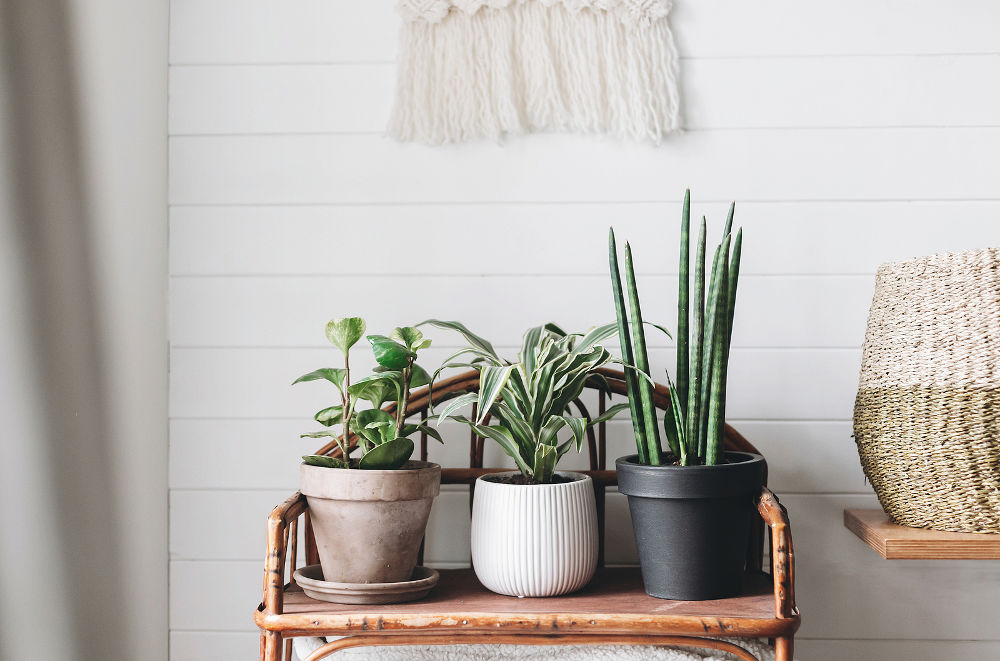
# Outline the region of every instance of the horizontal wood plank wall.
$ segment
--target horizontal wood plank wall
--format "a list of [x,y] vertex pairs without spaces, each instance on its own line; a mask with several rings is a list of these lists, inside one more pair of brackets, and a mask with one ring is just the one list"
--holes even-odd
[[[322,322],[337,314],[364,314],[375,331],[433,316],[462,319],[513,354],[523,328],[550,318],[575,329],[613,319],[605,273],[607,225],[633,242],[647,314],[673,324],[676,226],[684,186],[693,188],[694,208],[718,233],[728,199],[736,199],[746,243],[732,364],[730,418],[771,461],[771,483],[789,509],[798,550],[800,603],[805,614],[798,651],[805,661],[979,659],[1000,656],[995,597],[1000,588],[1000,563],[883,560],[841,526],[842,508],[878,506],[859,468],[849,426],[867,310],[878,263],[915,255],[1000,244],[1000,92],[990,83],[1000,77],[1000,5],[990,0],[850,0],[822,5],[791,0],[677,0],[673,22],[681,53],[686,131],[658,148],[561,135],[431,149],[392,143],[381,137],[392,95],[397,24],[390,0],[171,0],[170,446],[171,656],[174,661],[253,657],[257,646],[250,613],[259,596],[265,514],[297,484],[296,457],[315,445],[298,437],[330,395],[318,383],[289,387],[295,376],[336,359],[322,336]],[[427,559],[441,566],[459,565],[468,555],[468,514],[462,492],[446,488],[434,508]],[[627,563],[635,558],[624,498],[612,494],[609,560]],[[446,445],[431,447],[431,458],[454,466],[465,460],[464,430],[445,424]],[[629,452],[629,424],[620,420],[609,427],[609,455]],[[672,343],[657,336],[652,358],[657,372],[671,363]],[[428,366],[459,343],[456,337],[436,332]],[[487,444],[487,462],[502,463],[502,453]],[[582,467],[584,458],[567,456],[566,467]]]

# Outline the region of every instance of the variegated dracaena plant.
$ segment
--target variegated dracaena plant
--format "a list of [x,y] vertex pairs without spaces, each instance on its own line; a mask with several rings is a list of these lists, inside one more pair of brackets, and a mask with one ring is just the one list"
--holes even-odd
[[[460,323],[452,321],[429,320],[422,323],[460,332],[470,346],[451,356],[435,375],[447,367],[473,367],[480,372],[479,392],[466,393],[444,402],[438,414],[438,424],[449,418],[468,424],[480,436],[497,442],[525,477],[537,483],[550,483],[559,458],[572,448],[581,449],[587,427],[609,419],[629,406],[623,403],[610,407],[602,416],[593,420],[571,415],[569,405],[579,397],[588,379],[595,375],[595,370],[616,361],[610,352],[598,343],[618,332],[615,324],[598,327],[585,334],[568,334],[552,323],[532,328],[525,333],[517,362],[513,363],[499,356],[490,342],[473,333]],[[477,404],[474,421],[458,414],[459,409],[472,404]],[[470,357],[466,362],[453,362],[461,356]],[[567,438],[558,438],[564,429],[569,432]]]
[[[332,319],[326,326],[326,334],[329,341],[341,350],[344,356],[344,368],[322,368],[299,377],[292,384],[309,381],[326,380],[335,386],[340,396],[340,404],[325,408],[315,414],[314,420],[327,427],[340,426],[340,432],[330,429],[301,435],[310,438],[331,437],[341,450],[343,459],[322,455],[307,455],[302,458],[306,464],[335,468],[350,468],[349,457],[352,450],[349,444],[352,431],[356,435],[363,454],[356,466],[363,469],[395,469],[403,465],[413,453],[414,443],[407,437],[420,430],[441,441],[439,433],[424,423],[414,424],[405,422],[407,405],[410,389],[429,384],[429,374],[415,363],[417,352],[432,344],[418,329],[411,327],[396,327],[389,336],[368,335],[378,366],[373,374],[351,383],[350,348],[364,336],[366,324],[362,317]],[[392,415],[380,408],[387,402],[396,402],[396,413]],[[359,410],[357,405],[360,400],[370,402],[371,408]]]

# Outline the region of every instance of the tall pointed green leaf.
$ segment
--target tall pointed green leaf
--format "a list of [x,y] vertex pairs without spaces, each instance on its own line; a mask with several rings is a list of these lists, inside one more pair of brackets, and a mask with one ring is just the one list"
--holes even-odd
[[705,311],[705,259],[707,235],[706,221],[703,216],[700,226],[696,252],[692,307],[691,357],[689,365],[688,403],[686,409],[686,437],[688,444],[687,452],[689,456],[697,455],[700,435],[701,405],[702,362],[704,349]]
[[[677,443],[677,452],[674,453],[680,461],[680,465],[688,465],[686,430],[684,415],[676,385],[672,382],[668,372],[667,377],[671,403],[670,409],[665,417],[664,425],[672,431]],[[672,424],[668,426],[667,423],[668,415]]]
[[731,203],[727,216],[727,218],[723,233],[723,239],[731,234],[733,224],[735,208],[735,201]]
[[[633,333],[635,366],[639,371],[648,376],[650,372],[640,305],[630,244],[626,243],[625,252],[625,266],[629,308]],[[647,381],[639,381],[639,391],[642,407],[643,422],[650,465],[657,465],[661,464],[661,448],[658,427],[655,417],[655,405],[653,399],[653,388]]]
[[722,254],[722,244],[716,248],[712,269],[705,320],[705,329],[704,340],[706,344],[701,369],[703,377],[701,385],[701,394],[698,448],[697,453],[700,457],[705,457],[707,438],[707,429],[711,388],[711,371],[716,349],[715,336],[716,321],[718,317],[719,294],[722,270],[725,260]]
[[677,394],[682,406],[682,412],[686,409],[689,378],[689,339],[690,333],[689,329],[690,285],[689,279],[690,257],[690,189],[685,191],[683,206],[680,235],[680,249],[678,287],[678,313],[676,347],[676,364]]
[[727,321],[725,360],[728,365],[729,355],[730,351],[737,291],[742,247],[742,227],[737,234],[733,245],[732,256],[730,263],[728,274]]
[[714,319],[712,337],[712,351],[707,418],[705,458],[706,465],[718,464],[722,449],[725,420],[725,355],[726,329],[728,309],[728,275],[730,238],[728,235],[720,247],[718,263],[713,270],[713,285],[717,284],[717,292],[712,307]]
[[[614,231],[612,227],[609,231],[609,257],[611,277],[617,320],[619,339],[624,362],[629,365],[634,365],[632,346],[618,261]],[[643,422],[643,418],[640,411],[641,405],[636,375],[626,368],[625,375],[626,386],[638,456],[641,463],[648,464],[649,459]]]

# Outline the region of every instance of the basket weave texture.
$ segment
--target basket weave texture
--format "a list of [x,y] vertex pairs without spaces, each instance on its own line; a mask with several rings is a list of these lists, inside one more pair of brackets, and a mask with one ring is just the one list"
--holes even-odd
[[1000,533],[1000,248],[931,256],[883,265],[878,271],[863,351],[860,381],[854,412],[854,433],[863,469],[890,519],[902,525],[948,531]]

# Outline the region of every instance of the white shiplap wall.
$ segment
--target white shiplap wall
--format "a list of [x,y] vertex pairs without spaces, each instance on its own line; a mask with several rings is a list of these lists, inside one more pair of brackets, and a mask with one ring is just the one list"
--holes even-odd
[[[677,220],[683,188],[692,187],[696,209],[718,225],[728,199],[737,199],[747,244],[731,376],[730,419],[770,457],[773,484],[790,510],[798,554],[798,597],[804,616],[797,656],[807,661],[1000,658],[1000,564],[993,562],[884,562],[841,526],[843,507],[876,505],[858,466],[849,423],[874,270],[881,261],[940,251],[1000,244],[1000,91],[1000,6],[990,0],[847,0],[826,4],[781,0],[677,0],[673,22],[681,53],[687,131],[658,148],[573,136],[531,136],[500,146],[486,143],[436,148],[393,144],[381,136],[391,99],[397,23],[389,0],[172,0],[170,91],[171,312],[170,456],[171,656],[174,661],[255,657],[252,610],[258,601],[266,513],[296,486],[296,457],[315,444],[296,439],[324,400],[322,387],[287,386],[295,376],[336,359],[321,335],[324,320],[347,313],[362,314],[375,330],[432,316],[459,318],[505,347],[514,347],[523,328],[550,318],[577,329],[613,318],[606,277],[606,229],[611,222],[635,247],[648,315],[671,321]],[[467,508],[462,493],[446,491],[435,506],[428,557],[446,565],[467,558]],[[434,449],[437,459],[457,466],[465,457],[462,431],[448,428],[449,446]],[[617,529],[612,558],[625,561],[634,553],[627,528]],[[613,427],[612,452],[628,451],[628,426]],[[457,340],[440,334],[429,365]],[[668,364],[669,347],[654,352],[660,366]]]

